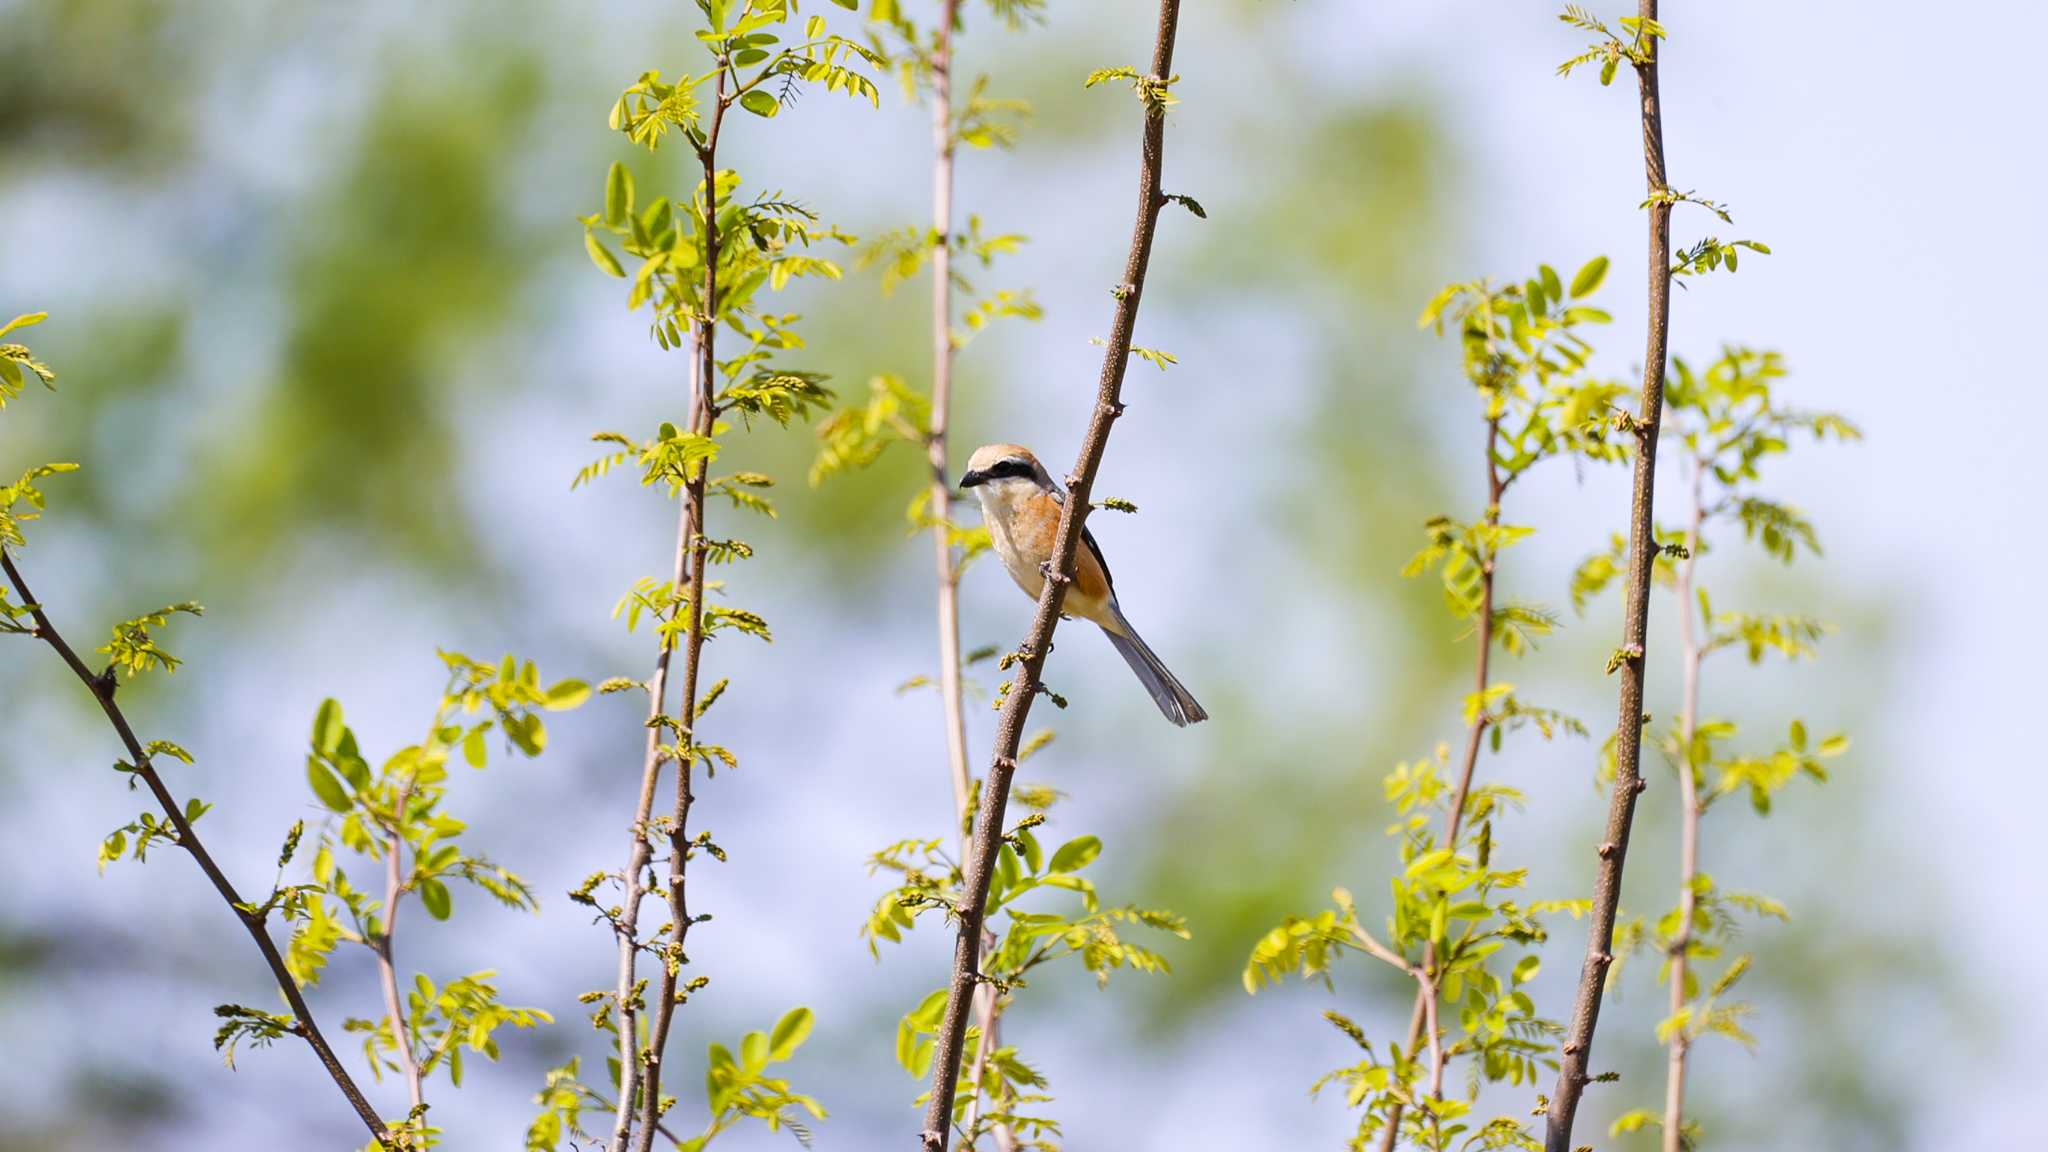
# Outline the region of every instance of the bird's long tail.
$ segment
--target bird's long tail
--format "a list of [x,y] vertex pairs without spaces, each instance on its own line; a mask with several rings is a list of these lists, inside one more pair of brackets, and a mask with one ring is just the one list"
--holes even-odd
[[1180,727],[1207,719],[1208,714],[1130,625],[1119,609],[1111,605],[1111,611],[1120,630],[1104,627],[1105,635],[1130,666],[1167,719]]

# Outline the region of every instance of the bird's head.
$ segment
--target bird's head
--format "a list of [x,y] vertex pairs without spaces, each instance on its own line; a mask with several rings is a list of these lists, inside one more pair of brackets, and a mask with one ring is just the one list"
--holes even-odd
[[968,469],[958,482],[962,490],[985,489],[982,495],[1015,493],[1025,491],[1054,491],[1057,487],[1035,456],[1026,448],[1013,444],[990,444],[977,449],[969,459]]

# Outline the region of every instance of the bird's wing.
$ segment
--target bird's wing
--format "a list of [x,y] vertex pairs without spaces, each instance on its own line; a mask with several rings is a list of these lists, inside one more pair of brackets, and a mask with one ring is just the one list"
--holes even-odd
[[1091,531],[1084,525],[1082,531],[1082,541],[1100,569],[1105,587],[1112,595],[1114,590],[1113,576],[1100,548]]

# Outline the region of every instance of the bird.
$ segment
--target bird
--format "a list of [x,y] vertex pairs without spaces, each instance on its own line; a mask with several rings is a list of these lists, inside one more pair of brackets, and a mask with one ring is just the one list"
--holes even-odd
[[[958,487],[977,496],[993,549],[1016,584],[1034,600],[1041,597],[1066,494],[1029,450],[1017,444],[998,443],[983,446],[973,453]],[[1207,719],[1206,711],[1135,631],[1119,606],[1109,568],[1094,537],[1083,527],[1083,549],[1075,558],[1073,578],[1066,591],[1062,612],[1097,624],[1145,687],[1167,720],[1180,727]]]

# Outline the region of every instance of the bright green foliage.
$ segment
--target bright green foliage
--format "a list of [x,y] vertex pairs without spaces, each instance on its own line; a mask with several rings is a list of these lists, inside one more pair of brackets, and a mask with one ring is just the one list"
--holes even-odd
[[1626,36],[1614,32],[1601,20],[1580,5],[1567,5],[1559,19],[1574,27],[1596,34],[1600,38],[1584,52],[1563,62],[1557,69],[1558,75],[1567,76],[1579,66],[1600,61],[1600,83],[1604,86],[1611,84],[1621,63],[1626,62],[1633,67],[1648,63],[1655,51],[1654,41],[1666,37],[1666,32],[1660,22],[1636,17],[1622,17],[1617,22]]
[[[685,684],[695,683],[702,644],[726,631],[771,640],[769,623],[753,610],[709,602],[724,584],[701,576],[704,565],[728,565],[754,556],[746,541],[707,534],[709,500],[773,518],[772,477],[756,472],[714,473],[733,436],[763,420],[782,426],[808,421],[832,400],[821,374],[782,366],[778,357],[804,348],[795,315],[768,310],[765,297],[806,276],[838,280],[842,269],[817,250],[856,242],[804,204],[777,191],[740,197],[741,175],[718,166],[719,141],[735,108],[772,120],[809,84],[879,104],[878,87],[860,68],[882,66],[878,52],[828,31],[822,15],[804,20],[801,37],[783,38],[799,7],[793,0],[698,0],[707,25],[695,33],[705,61],[670,80],[650,70],[624,89],[612,108],[610,126],[650,152],[679,136],[694,155],[699,178],[687,195],[640,201],[631,169],[615,163],[606,175],[601,210],[582,219],[587,254],[608,275],[629,279],[628,309],[650,309],[650,334],[662,349],[688,349],[693,360],[689,419],[661,422],[648,439],[608,431],[594,436],[606,453],[574,477],[575,488],[630,462],[638,466],[642,484],[686,502],[689,531],[678,543],[685,579],[642,577],[613,612],[632,628],[652,618],[667,669],[672,652],[682,652]],[[645,1078],[622,1088],[626,1059],[637,1077],[667,1043],[667,1011],[707,984],[705,976],[682,980],[685,934],[708,915],[679,915],[650,934],[640,931],[641,899],[669,887],[652,869],[657,852],[679,873],[700,853],[722,861],[726,853],[703,832],[681,843],[692,800],[685,774],[673,814],[636,822],[633,867],[589,877],[570,899],[595,910],[619,938],[630,975],[615,989],[585,993],[594,1025],[615,1043],[609,1102],[580,1084],[574,1062],[551,1072],[527,1146],[539,1150],[586,1138],[577,1113],[588,1104],[613,1112],[623,1135],[651,1091]],[[802,1037],[778,1027],[772,1041],[748,1037],[737,1060],[714,1045],[706,1129],[679,1146],[697,1150],[738,1121],[751,1117],[807,1135],[793,1109],[822,1117],[823,1108],[762,1071],[768,1062],[786,1060]],[[700,738],[699,723],[728,685],[720,679],[670,717],[656,708],[646,786],[670,763],[681,773],[739,766],[736,752]],[[647,983],[636,974],[642,952],[661,965],[662,1023],[648,1026]],[[608,907],[596,893],[609,882],[626,889],[628,900]],[[810,1012],[799,1008],[783,1024],[807,1033]],[[612,677],[606,692],[634,687],[634,681]],[[674,1098],[660,1094],[655,1115],[666,1116]]]
[[[0,342],[0,410],[4,410],[7,403],[21,394],[27,376],[32,375],[53,391],[56,374],[45,364],[36,359],[28,348],[20,343]],[[0,336],[41,323],[48,316],[44,311],[16,316],[0,328]]]
[[[14,484],[0,486],[0,547],[20,548],[26,545],[22,525],[40,518],[46,499],[36,482],[47,477],[77,470],[76,463],[54,463],[28,468]],[[32,375],[54,392],[56,373],[36,358],[24,344],[0,341],[0,410],[22,393],[26,378]],[[0,633],[27,631],[19,622],[27,616],[26,607],[12,603],[6,590],[0,587]],[[0,337],[42,323],[48,313],[36,312],[15,317],[0,328]]]
[[[999,1019],[1040,966],[1070,957],[1104,984],[1115,969],[1166,972],[1166,959],[1129,936],[1138,927],[1187,936],[1179,916],[1130,906],[1104,907],[1082,872],[1103,848],[1095,837],[1080,837],[1047,855],[1032,832],[1055,797],[1050,790],[1019,788],[1016,795],[1035,810],[1001,846],[986,909],[990,934],[983,949],[982,974],[995,990],[990,1019]],[[956,352],[997,319],[1039,319],[1043,312],[1029,291],[982,291],[960,271],[971,259],[984,269],[1025,242],[1021,235],[985,232],[980,216],[969,213],[965,229],[910,226],[885,234],[863,250],[860,267],[879,267],[884,295],[929,268],[942,251],[948,256],[946,342]],[[953,1119],[963,1149],[992,1133],[1003,1146],[1052,1150],[1060,1128],[1043,1107],[1051,1102],[1045,1077],[976,1022],[969,1025]],[[936,445],[932,397],[895,374],[877,374],[864,402],[845,406],[819,426],[820,448],[810,474],[814,486],[844,471],[868,467],[896,443],[924,454]],[[951,914],[963,897],[964,879],[945,838],[903,840],[871,856],[871,870],[891,872],[899,883],[881,897],[863,930],[872,950],[883,940],[896,941],[932,908]],[[909,98],[914,99],[934,81],[940,29],[917,26],[896,3],[884,0],[874,5],[875,44],[887,51]],[[1029,105],[990,96],[988,77],[978,77],[955,108],[941,163],[959,147],[1010,147]],[[985,525],[965,526],[953,518],[949,485],[946,507],[934,507],[935,485],[925,481],[908,498],[910,531],[938,530],[952,551],[940,578],[953,581],[990,545]],[[903,1018],[898,1031],[896,1057],[914,1079],[928,1078],[948,992],[941,988]],[[1020,898],[1042,889],[1073,893],[1079,909],[1015,905]],[[1013,26],[1036,14],[1041,4],[1012,1],[990,6]],[[1054,739],[1048,729],[1020,746],[1020,761]],[[960,671],[999,652],[986,647],[965,656]],[[1163,352],[1132,350],[1163,369],[1173,360]],[[931,686],[934,678],[916,675],[899,690]],[[1005,681],[993,698],[998,706],[1011,685]],[[1007,913],[1006,928],[996,935],[998,913]],[[1040,685],[1058,707],[1065,699]]]
[[183,602],[152,611],[114,626],[109,643],[96,650],[108,656],[112,667],[120,669],[131,679],[147,670],[158,669],[167,672],[175,671],[181,661],[158,646],[151,637],[150,629],[165,625],[172,614],[181,613],[197,616],[203,615],[203,608],[194,602]]
[[[808,1038],[815,1020],[810,1008],[798,1007],[784,1014],[770,1031],[747,1032],[735,1052],[724,1044],[710,1043],[706,1087],[709,1123],[694,1136],[676,1138],[674,1146],[687,1152],[700,1152],[720,1134],[747,1119],[759,1120],[772,1131],[787,1129],[808,1148],[812,1139],[806,1116],[813,1120],[825,1118],[827,1110],[815,1099],[794,1091],[786,1079],[767,1074],[770,1066],[789,1061]],[[583,1126],[584,1111],[611,1112],[615,1103],[579,1080],[580,1061],[573,1059],[549,1071],[544,1087],[534,1100],[542,1108],[527,1130],[526,1152],[548,1152],[565,1144],[589,1148],[600,1137]],[[664,1114],[673,1101],[663,1099]]]
[[[458,653],[442,652],[449,676],[425,736],[372,769],[335,700],[322,703],[312,724],[306,770],[312,795],[333,814],[319,827],[308,883],[283,885],[281,875],[295,854],[300,830],[295,827],[280,858],[280,879],[265,904],[245,910],[262,918],[277,910],[292,927],[286,965],[301,986],[315,985],[341,943],[361,945],[387,967],[400,903],[412,895],[435,921],[454,914],[453,883],[473,885],[507,908],[536,910],[534,893],[520,877],[460,844],[466,825],[443,809],[451,763],[458,760],[473,769],[485,768],[494,742],[533,758],[548,743],[541,713],[578,707],[591,694],[582,681],[566,680],[544,686],[534,665],[507,657],[496,665],[474,661]],[[437,983],[423,973],[412,976],[405,994],[403,1030],[387,1015],[346,1020],[346,1029],[362,1035],[365,1057],[375,1075],[404,1071],[398,1049],[404,1045],[423,1080],[445,1064],[451,1083],[460,1085],[465,1053],[500,1054],[495,1034],[500,1027],[530,1028],[551,1020],[545,1011],[503,1005],[489,970]],[[431,1143],[433,1133],[423,1129],[418,1138]]]
[[[1692,502],[1689,527],[1682,533],[1661,532],[1654,576],[1661,586],[1690,589],[1687,660],[1695,671],[1718,651],[1739,649],[1753,665],[1774,654],[1792,660],[1812,658],[1827,627],[1803,616],[1722,611],[1695,577],[1697,560],[1714,554],[1714,533],[1724,526],[1781,563],[1821,552],[1815,527],[1797,508],[1759,494],[1762,467],[1804,437],[1819,442],[1860,440],[1860,430],[1839,415],[1786,408],[1775,395],[1788,371],[1777,353],[1730,346],[1703,369],[1675,357],[1666,383],[1663,435],[1688,473]],[[1727,997],[1752,963],[1748,954],[1737,954],[1709,980],[1707,968],[1724,957],[1743,916],[1785,919],[1787,910],[1768,897],[1719,889],[1709,873],[1694,874],[1678,905],[1649,925],[1634,919],[1617,929],[1616,958],[1647,946],[1662,958],[1660,981],[1671,980],[1678,955],[1686,959],[1681,1008],[1658,1025],[1659,1043],[1686,1043],[1712,1033],[1754,1045],[1744,1024],[1751,1006]],[[1733,750],[1742,733],[1734,720],[1694,714],[1689,740],[1684,708],[1657,741],[1675,772],[1690,774],[1702,821],[1725,797],[1744,796],[1758,815],[1769,815],[1774,797],[1800,775],[1825,782],[1828,762],[1848,752],[1848,738],[1838,734],[1815,740],[1802,720],[1792,719],[1783,738],[1749,754]],[[1601,590],[1617,571],[1620,544],[1583,564],[1573,582],[1578,604]],[[1615,1121],[1615,1133],[1664,1123],[1661,1114],[1638,1109]],[[1689,1139],[1698,1138],[1696,1121],[1687,1119]],[[1617,963],[1609,978],[1618,981],[1622,966]]]
[[[1142,973],[1169,973],[1169,960],[1131,935],[1141,928],[1187,939],[1186,923],[1173,913],[1128,905],[1104,906],[1092,881],[1081,875],[1100,855],[1103,843],[1095,836],[1076,837],[1048,852],[1036,834],[1056,796],[1046,789],[1018,788],[1016,796],[1034,810],[1004,839],[990,885],[985,921],[997,943],[983,958],[982,974],[997,990],[1000,1015],[1041,967],[1072,957],[1104,987],[1119,968]],[[964,1148],[998,1126],[1009,1128],[1025,1148],[1053,1150],[1059,1124],[1037,1112],[1050,1100],[1043,1075],[1022,1060],[1013,1044],[984,1049],[978,1027],[971,1026],[964,1047],[968,1064],[954,1109]],[[964,877],[941,839],[900,841],[870,857],[870,871],[894,874],[898,885],[880,898],[861,932],[878,957],[880,941],[896,942],[926,914],[938,909],[948,917],[964,896]],[[896,1058],[913,1079],[928,1079],[947,991],[941,987],[903,1018],[897,1030]],[[1050,904],[1036,898],[1022,906],[1035,893],[1056,897]]]
[[[1331,985],[1335,961],[1349,952],[1373,957],[1415,980],[1428,1013],[1414,1035],[1378,1045],[1351,1019],[1331,1011],[1326,1018],[1356,1046],[1362,1058],[1319,1079],[1315,1091],[1337,1086],[1360,1116],[1351,1146],[1369,1148],[1399,1118],[1399,1140],[1427,1149],[1541,1147],[1519,1117],[1504,1116],[1480,1123],[1471,1113],[1483,1083],[1530,1084],[1554,1064],[1559,1025],[1540,1015],[1523,986],[1540,967],[1541,913],[1570,910],[1557,902],[1519,903],[1508,896],[1524,884],[1525,870],[1497,865],[1496,833],[1521,794],[1475,778],[1481,749],[1502,750],[1505,735],[1530,727],[1546,738],[1587,733],[1578,719],[1519,699],[1513,683],[1489,676],[1491,651],[1523,656],[1559,625],[1556,614],[1540,605],[1498,600],[1493,582],[1503,557],[1536,529],[1503,521],[1503,498],[1537,464],[1558,458],[1605,463],[1626,459],[1629,447],[1626,386],[1593,375],[1584,328],[1607,322],[1609,315],[1586,302],[1604,283],[1609,261],[1599,257],[1581,266],[1569,282],[1547,264],[1521,283],[1498,286],[1482,281],[1448,286],[1423,310],[1422,326],[1458,330],[1466,380],[1477,392],[1486,429],[1487,504],[1471,521],[1438,515],[1424,525],[1425,542],[1403,574],[1437,576],[1448,613],[1478,645],[1484,686],[1465,697],[1466,755],[1454,764],[1448,743],[1431,757],[1400,765],[1385,779],[1385,792],[1399,819],[1386,831],[1397,843],[1401,869],[1391,882],[1390,907],[1378,933],[1367,926],[1348,890],[1336,888],[1330,910],[1285,919],[1255,945],[1242,977],[1249,993],[1294,973]],[[1464,1093],[1445,1094],[1446,1074],[1462,1060]]]

